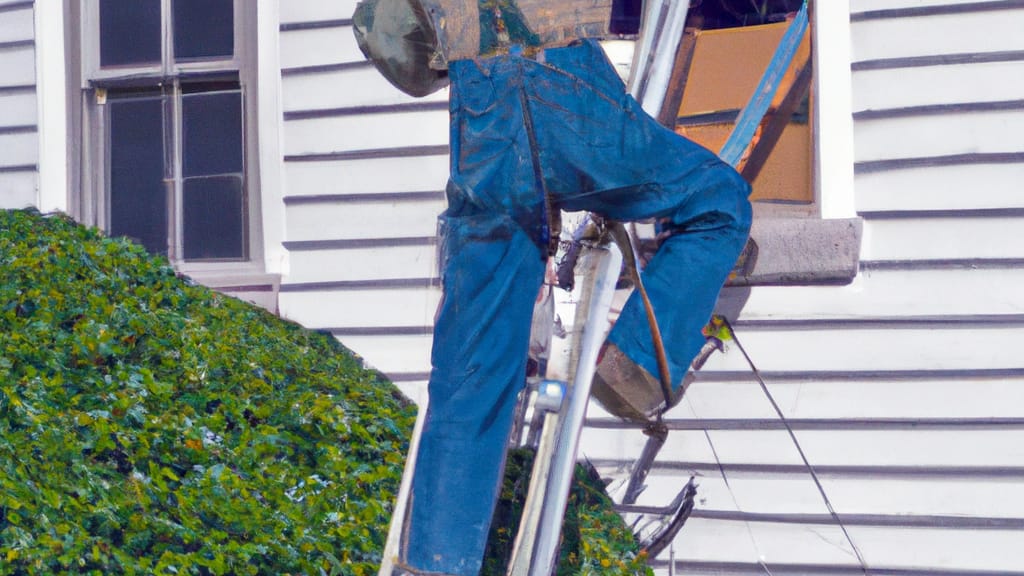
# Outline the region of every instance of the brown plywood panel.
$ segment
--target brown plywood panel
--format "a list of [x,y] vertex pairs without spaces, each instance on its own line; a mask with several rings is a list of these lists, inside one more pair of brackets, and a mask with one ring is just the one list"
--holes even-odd
[[[775,24],[699,32],[679,111],[679,117],[744,108],[754,92],[789,24],[782,22]],[[753,183],[752,199],[809,202],[813,202],[811,132],[808,124],[790,123],[785,129],[762,170]],[[732,124],[715,124],[677,128],[678,132],[716,152],[721,149],[732,130]],[[796,78],[798,66],[791,66],[782,81],[773,103],[773,108],[779,105]],[[795,63],[806,62],[811,54],[808,35],[794,59]]]
[[[753,183],[751,200],[775,200],[801,202],[809,202],[813,200],[813,188],[811,184],[812,172],[810,146],[810,127],[806,124],[791,123],[787,126],[758,177]],[[717,153],[727,140],[733,128],[733,124],[711,124],[699,126],[678,127],[677,132],[705,147]]]
[[752,200],[776,200],[800,202],[808,202],[813,201],[812,172],[810,146],[811,138],[809,125],[792,123],[787,126],[753,185]]
[[690,115],[744,107],[755,89],[788,25],[784,22],[777,24],[707,31],[700,31],[680,110],[680,115]]

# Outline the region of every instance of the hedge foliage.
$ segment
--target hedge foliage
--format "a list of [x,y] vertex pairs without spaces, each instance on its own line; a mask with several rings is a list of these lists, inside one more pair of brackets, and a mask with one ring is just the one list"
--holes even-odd
[[[170,265],[126,240],[109,239],[62,216],[44,217],[32,211],[0,211],[0,574],[375,574],[416,410],[396,389],[328,335],[316,333],[178,277]],[[631,574],[643,569],[607,505],[590,505],[580,518],[581,544],[567,553],[573,558],[565,573]]]

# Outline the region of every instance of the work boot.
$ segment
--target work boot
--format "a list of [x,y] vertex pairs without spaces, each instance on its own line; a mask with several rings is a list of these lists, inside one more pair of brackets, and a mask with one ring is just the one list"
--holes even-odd
[[660,380],[631,359],[614,344],[606,343],[595,373],[592,386],[592,396],[597,399],[606,410],[617,417],[636,422],[650,422],[656,411],[665,405],[665,398]]

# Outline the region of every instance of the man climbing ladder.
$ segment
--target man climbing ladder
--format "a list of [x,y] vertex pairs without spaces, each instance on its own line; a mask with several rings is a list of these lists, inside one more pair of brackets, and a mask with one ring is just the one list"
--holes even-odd
[[[665,219],[669,235],[643,274],[665,340],[670,382],[678,387],[704,339],[700,331],[709,318],[720,288],[746,241],[750,223],[749,186],[716,155],[662,127],[631,98],[595,40],[562,38],[552,44],[532,29],[512,0],[469,2],[423,0],[416,17],[433,26],[438,53],[425,55],[431,66],[446,65],[450,82],[451,172],[447,188],[448,208],[443,215],[442,300],[435,325],[428,405],[403,533],[399,573],[478,575],[502,470],[516,397],[524,383],[531,314],[549,254],[552,217],[559,210],[587,210],[613,220]],[[634,379],[659,380],[660,376],[643,304],[635,296],[627,302],[605,345],[596,378],[614,390]],[[362,4],[354,20],[364,46],[384,41],[386,0]],[[443,50],[457,41],[443,34],[464,24],[466,12],[478,14],[479,50],[469,55]]]

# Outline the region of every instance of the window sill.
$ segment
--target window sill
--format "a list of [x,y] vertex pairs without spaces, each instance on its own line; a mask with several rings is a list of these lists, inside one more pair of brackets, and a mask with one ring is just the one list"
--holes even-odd
[[756,247],[749,255],[741,271],[728,281],[727,285],[734,286],[821,284],[847,284],[853,280],[858,271],[863,221],[859,218],[837,219],[820,219],[814,215],[812,206],[775,205],[755,202],[755,214],[751,231],[751,238]]

